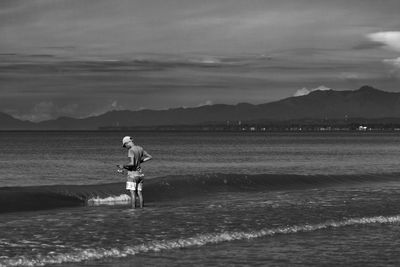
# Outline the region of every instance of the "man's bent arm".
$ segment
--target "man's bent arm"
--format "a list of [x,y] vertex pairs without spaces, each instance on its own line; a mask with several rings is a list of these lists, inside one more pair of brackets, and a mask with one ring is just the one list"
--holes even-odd
[[152,159],[152,156],[145,151],[143,153],[144,158],[141,160],[141,163],[148,161]]
[[133,170],[134,162],[134,161],[133,157],[129,157],[130,161],[128,164],[120,165],[118,165],[119,168],[126,169],[126,170],[131,171]]

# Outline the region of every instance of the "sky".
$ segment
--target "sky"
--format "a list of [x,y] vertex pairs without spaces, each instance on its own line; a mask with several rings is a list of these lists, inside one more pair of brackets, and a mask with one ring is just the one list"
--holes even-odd
[[179,107],[193,107],[220,103],[227,104],[247,103],[260,104],[309,93],[314,90],[355,90],[366,84],[387,91],[400,92],[400,0],[333,0],[329,1],[313,0],[146,0],[1,0],[0,5],[0,111],[24,120],[41,121],[65,116],[80,118],[98,115],[111,110],[165,109]]

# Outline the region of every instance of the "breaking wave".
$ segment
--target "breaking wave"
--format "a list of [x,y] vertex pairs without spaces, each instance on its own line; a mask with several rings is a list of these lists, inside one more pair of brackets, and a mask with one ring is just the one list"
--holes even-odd
[[339,221],[330,221],[318,224],[310,224],[289,226],[245,232],[229,232],[202,234],[193,237],[171,240],[155,241],[135,246],[128,246],[120,248],[108,248],[76,249],[69,253],[56,253],[44,255],[38,255],[34,257],[19,256],[10,258],[0,258],[0,266],[42,266],[48,264],[54,264],[80,262],[88,260],[97,260],[110,257],[118,258],[136,255],[140,253],[165,251],[166,250],[203,246],[209,244],[215,244],[225,242],[258,238],[283,234],[293,234],[301,232],[311,232],[315,231],[356,225],[375,224],[388,224],[400,222],[400,214],[393,216],[379,216],[373,217],[355,218]]
[[[247,191],[256,190],[260,191],[302,189],[361,183],[395,181],[399,179],[400,174],[388,174],[352,175],[284,175],[264,174],[254,175],[232,174],[190,175],[170,176],[145,180],[144,194],[147,202],[153,202],[203,196],[217,192],[230,191]],[[0,187],[0,213],[9,212],[36,210],[88,205],[115,205],[124,204],[129,202],[124,183],[109,183],[111,184],[88,185],[64,185],[19,187]]]

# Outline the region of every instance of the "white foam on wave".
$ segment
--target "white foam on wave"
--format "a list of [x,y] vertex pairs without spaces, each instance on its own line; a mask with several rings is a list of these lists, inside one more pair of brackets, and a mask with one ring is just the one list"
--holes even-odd
[[87,200],[87,204],[90,206],[112,205],[116,205],[129,204],[131,200],[131,197],[126,194],[122,194],[118,196],[111,196],[104,198],[97,197],[93,197]]
[[272,229],[263,229],[258,231],[246,232],[227,232],[208,234],[203,234],[188,238],[162,241],[156,241],[134,246],[129,246],[117,249],[117,248],[106,249],[102,248],[94,249],[77,249],[73,252],[60,254],[55,253],[41,256],[31,257],[31,258],[23,256],[4,259],[0,258],[0,266],[42,266],[48,264],[58,264],[68,262],[81,262],[87,260],[96,260],[111,257],[125,257],[147,252],[157,252],[165,250],[184,248],[231,241],[257,238],[282,234],[291,234],[301,232],[309,232],[332,228],[336,228],[355,225],[372,224],[387,224],[400,222],[400,215],[394,216],[382,216],[359,218],[354,218],[341,221],[330,221],[318,224],[310,224],[280,227]]

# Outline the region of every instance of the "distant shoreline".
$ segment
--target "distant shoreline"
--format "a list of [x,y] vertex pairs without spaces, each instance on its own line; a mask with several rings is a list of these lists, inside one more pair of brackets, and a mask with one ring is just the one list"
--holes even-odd
[[374,125],[362,124],[340,125],[254,125],[248,124],[250,125],[232,126],[211,125],[201,126],[165,126],[143,127],[99,127],[98,131],[141,131],[164,132],[267,132],[339,132],[400,132],[400,125]]
[[359,124],[353,123],[346,125],[314,124],[307,125],[299,124],[293,124],[289,125],[283,124],[270,125],[248,124],[231,126],[221,125],[182,125],[176,126],[172,125],[168,126],[106,126],[95,129],[6,129],[0,130],[0,132],[132,132],[130,131],[139,132],[210,132],[253,133],[268,133],[291,132],[297,133],[306,132],[316,132],[320,133],[329,132],[400,132],[400,124]]

